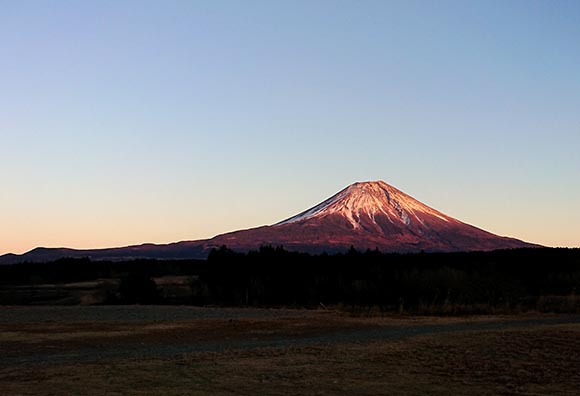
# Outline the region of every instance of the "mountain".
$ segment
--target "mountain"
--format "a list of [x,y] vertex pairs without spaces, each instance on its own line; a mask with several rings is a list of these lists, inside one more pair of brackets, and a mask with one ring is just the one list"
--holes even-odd
[[323,202],[303,212],[271,226],[266,226],[219,235],[206,242],[208,246],[218,246],[225,245],[236,250],[244,250],[253,249],[265,244],[282,245],[288,249],[317,253],[325,251],[330,252],[346,250],[351,246],[361,249],[377,249],[387,252],[417,252],[421,251],[436,252],[490,250],[539,246],[514,239],[496,235],[462,222],[444,214],[422,203],[383,181],[354,183]]
[[174,259],[205,258],[212,248],[225,245],[234,250],[245,251],[256,249],[263,245],[283,246],[287,249],[313,253],[346,251],[350,246],[360,249],[378,249],[385,252],[444,252],[506,249],[539,246],[511,238],[496,235],[462,222],[431,208],[383,181],[354,183],[323,202],[305,211],[271,226],[265,226],[223,234],[207,240],[187,241],[163,245],[148,244],[117,248],[86,250],[58,248],[38,248],[22,255],[5,255],[0,257],[0,263],[10,263],[26,261],[47,261],[65,257],[89,257],[93,259],[122,260],[141,258]]
[[81,249],[59,248],[51,248],[39,247],[21,255],[11,254],[0,256],[0,264],[11,264],[23,262],[47,262],[57,260],[63,258],[83,258],[87,257],[96,260],[101,260],[120,261],[138,259],[201,259],[206,258],[209,251],[205,245],[206,240],[200,240],[196,241],[186,241],[167,244],[146,244],[122,247],[99,249]]

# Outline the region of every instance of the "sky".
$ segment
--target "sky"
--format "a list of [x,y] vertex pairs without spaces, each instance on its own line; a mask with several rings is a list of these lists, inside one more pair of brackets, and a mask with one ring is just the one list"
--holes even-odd
[[200,239],[233,230],[275,223],[313,206],[355,181],[383,180],[440,211],[492,232],[550,246],[580,246],[580,1],[324,1],[36,1],[0,0],[0,253],[22,253],[38,246],[92,248]]

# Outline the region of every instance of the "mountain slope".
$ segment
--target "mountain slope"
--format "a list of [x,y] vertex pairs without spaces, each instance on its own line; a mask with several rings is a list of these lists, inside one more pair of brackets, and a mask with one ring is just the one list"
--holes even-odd
[[220,235],[208,241],[208,246],[226,245],[234,249],[245,250],[265,244],[282,245],[289,249],[316,252],[345,250],[352,245],[359,249],[376,249],[397,252],[489,250],[538,246],[511,238],[501,237],[457,220],[423,204],[419,201],[382,181],[354,183],[323,202],[297,215],[271,226],[262,227]]
[[141,258],[174,259],[205,258],[212,248],[224,245],[235,250],[246,251],[265,245],[283,246],[287,249],[315,253],[345,251],[351,246],[361,249],[378,249],[385,252],[432,252],[490,250],[539,246],[511,238],[498,236],[462,222],[423,204],[410,196],[382,181],[354,183],[323,202],[305,211],[271,226],[265,226],[222,234],[208,240],[187,241],[164,245],[147,244],[118,248],[85,250],[38,248],[22,255],[5,255],[0,257],[0,262],[5,264],[26,261],[49,261],[64,257],[87,257],[104,260],[121,260]]

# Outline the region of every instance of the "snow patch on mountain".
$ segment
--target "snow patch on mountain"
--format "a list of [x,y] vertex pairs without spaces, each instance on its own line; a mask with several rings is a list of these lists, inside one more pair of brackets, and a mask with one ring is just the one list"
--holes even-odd
[[425,214],[436,217],[447,223],[455,220],[425,205],[408,195],[382,181],[371,181],[354,183],[323,202],[299,214],[277,223],[276,225],[296,223],[315,218],[320,218],[334,214],[342,216],[356,229],[361,228],[361,216],[367,216],[376,225],[376,215],[384,215],[393,224],[397,223],[409,226],[416,220],[419,224],[425,224],[422,218]]

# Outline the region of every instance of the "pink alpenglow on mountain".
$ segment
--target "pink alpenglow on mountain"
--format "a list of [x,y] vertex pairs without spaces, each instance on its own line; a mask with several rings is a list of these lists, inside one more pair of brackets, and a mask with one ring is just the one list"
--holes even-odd
[[358,249],[378,249],[385,252],[439,252],[489,250],[539,246],[515,239],[496,235],[464,223],[423,204],[417,200],[383,181],[354,183],[323,202],[303,212],[271,226],[267,226],[220,235],[207,241],[207,246],[218,246],[225,245],[235,250],[255,249],[261,245],[283,246],[287,249],[310,252],[326,252],[343,251],[352,246]]
[[299,214],[273,225],[226,233],[207,240],[186,241],[163,245],[150,244],[106,249],[80,250],[60,248],[38,248],[22,255],[5,255],[0,257],[0,264],[28,261],[49,261],[64,257],[86,257],[98,260],[124,260],[140,258],[178,259],[206,258],[212,248],[225,246],[238,251],[247,251],[257,249],[262,245],[282,246],[288,250],[314,253],[347,251],[353,245],[357,250],[377,249],[383,252],[435,252],[480,251],[540,246],[511,238],[498,236],[455,219],[425,205],[408,195],[382,181],[354,183],[323,202]]

